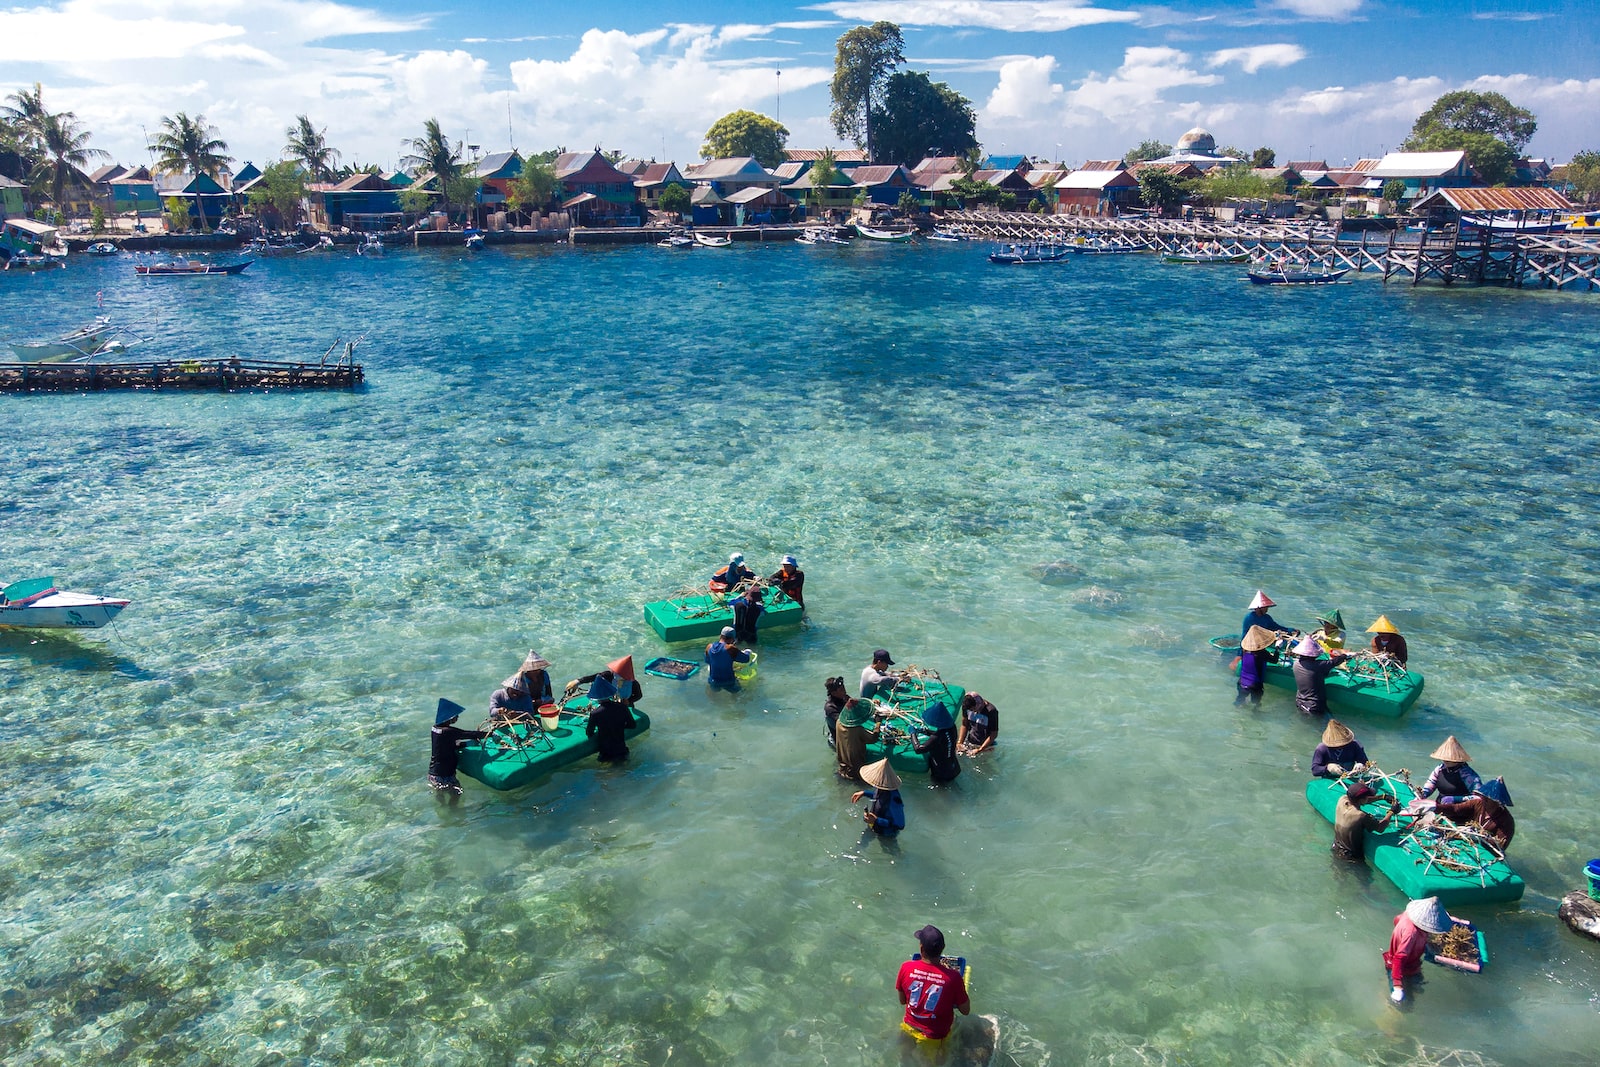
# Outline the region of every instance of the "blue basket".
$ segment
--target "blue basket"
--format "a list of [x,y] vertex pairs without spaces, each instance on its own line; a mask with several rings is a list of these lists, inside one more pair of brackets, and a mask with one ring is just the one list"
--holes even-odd
[[1588,895],[1593,900],[1600,901],[1600,859],[1593,859],[1586,864],[1585,871],[1588,881]]

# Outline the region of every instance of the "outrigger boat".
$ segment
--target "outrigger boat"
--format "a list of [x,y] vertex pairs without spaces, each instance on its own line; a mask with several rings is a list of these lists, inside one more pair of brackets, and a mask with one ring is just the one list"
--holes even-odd
[[1030,245],[1026,246],[1004,245],[996,252],[990,254],[988,258],[991,263],[1010,265],[1027,265],[1065,262],[1073,252],[1070,248],[1058,246],[1044,246]]
[[1249,280],[1254,284],[1260,285],[1281,284],[1303,285],[1312,284],[1327,284],[1337,281],[1349,272],[1350,268],[1344,268],[1336,271],[1299,269],[1255,269],[1248,272]]
[[964,239],[958,232],[934,229],[927,235],[927,239],[931,241],[944,242],[959,242]]
[[114,325],[108,317],[100,316],[91,323],[51,341],[25,342],[10,342],[10,346],[18,361],[32,363],[87,362],[99,354],[119,354],[144,339],[131,336],[125,338],[119,335],[129,333],[125,327]]
[[16,582],[0,590],[0,629],[95,629],[110,623],[131,601],[59,590],[50,576]]
[[135,266],[136,275],[145,276],[187,276],[210,275],[237,275],[249,267],[254,260],[246,260],[231,264],[213,264],[202,261],[192,260],[183,262],[174,262]]
[[1442,818],[1425,827],[1418,813],[1405,812],[1415,798],[1407,770],[1388,775],[1369,767],[1369,771],[1341,779],[1312,779],[1305,788],[1309,804],[1328,821],[1333,823],[1336,804],[1350,783],[1359,779],[1372,787],[1376,794],[1361,805],[1364,811],[1381,817],[1396,803],[1403,811],[1385,832],[1366,832],[1364,849],[1367,860],[1412,900],[1437,895],[1445,905],[1519,901],[1525,890],[1525,882],[1506,864],[1503,853],[1489,840],[1470,828],[1459,827]]
[[909,666],[893,689],[872,699],[873,717],[878,724],[878,739],[867,743],[868,763],[886,758],[899,773],[927,774],[927,756],[915,751],[914,745],[933,732],[923,717],[937,703],[944,705],[952,720],[959,721],[965,689],[944,682],[935,671]]
[[[1423,691],[1425,680],[1422,674],[1402,667],[1391,658],[1368,650],[1361,650],[1330,673],[1324,684],[1330,711],[1398,719],[1407,712]],[[1278,662],[1267,662],[1264,674],[1266,683],[1291,690],[1296,689],[1290,638],[1281,638],[1275,645],[1280,658]],[[1239,638],[1220,635],[1211,639],[1210,644],[1221,651],[1238,654]]]
[[[727,594],[702,593],[696,590],[685,590],[666,599],[647,603],[644,607],[644,619],[665,642],[673,643],[717,636],[723,628],[734,624],[734,612]],[[799,625],[804,613],[802,607],[779,590],[769,586],[763,612],[758,623],[758,632],[778,627]]]
[[731,246],[732,242],[730,237],[702,234],[697,232],[692,236],[695,243],[705,247],[714,248],[725,248]]
[[905,242],[910,241],[913,235],[913,231],[901,231],[878,228],[856,223],[853,227],[859,236],[870,240],[888,242]]
[[[557,769],[597,754],[598,742],[586,733],[589,713],[595,703],[582,696],[542,707],[539,716],[507,722],[486,722],[482,727],[489,735],[481,740],[466,743],[459,752],[458,771],[496,790],[504,791],[517,789],[547,775]],[[636,709],[631,710],[636,726],[624,732],[625,739],[631,741],[648,730],[651,724],[648,716]]]

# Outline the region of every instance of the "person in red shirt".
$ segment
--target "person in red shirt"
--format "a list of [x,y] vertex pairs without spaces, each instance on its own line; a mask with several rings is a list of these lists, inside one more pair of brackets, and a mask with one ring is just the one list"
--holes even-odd
[[1452,926],[1451,919],[1436,896],[1410,901],[1403,913],[1393,919],[1394,927],[1389,948],[1382,955],[1390,977],[1391,987],[1390,1000],[1397,1004],[1404,1000],[1404,980],[1419,973],[1429,934],[1441,934]]
[[919,1040],[940,1041],[947,1037],[952,1029],[955,1010],[965,1015],[970,1013],[970,1004],[962,974],[954,968],[944,965],[944,936],[938,928],[929,924],[915,933],[920,946],[920,957],[902,963],[896,983],[901,1003],[907,1006],[901,1028]]

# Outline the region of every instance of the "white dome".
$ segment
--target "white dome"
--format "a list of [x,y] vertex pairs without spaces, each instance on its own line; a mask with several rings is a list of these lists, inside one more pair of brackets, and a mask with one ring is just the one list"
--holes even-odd
[[1182,152],[1186,151],[1190,152],[1210,154],[1215,152],[1216,144],[1214,137],[1205,129],[1197,127],[1185,133],[1177,142],[1176,151]]

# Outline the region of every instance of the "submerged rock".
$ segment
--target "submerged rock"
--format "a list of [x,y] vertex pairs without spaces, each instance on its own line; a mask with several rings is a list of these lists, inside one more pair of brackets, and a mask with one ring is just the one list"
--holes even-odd
[[1600,901],[1591,900],[1585,891],[1579,890],[1566,894],[1558,910],[1558,917],[1576,933],[1600,942]]
[[1074,602],[1090,607],[1105,609],[1115,608],[1123,603],[1124,599],[1122,594],[1114,590],[1094,585],[1072,591],[1070,599]]
[[1051,562],[1036,564],[1031,569],[1032,575],[1044,585],[1059,586],[1072,584],[1082,577],[1082,569],[1067,560],[1057,560]]

